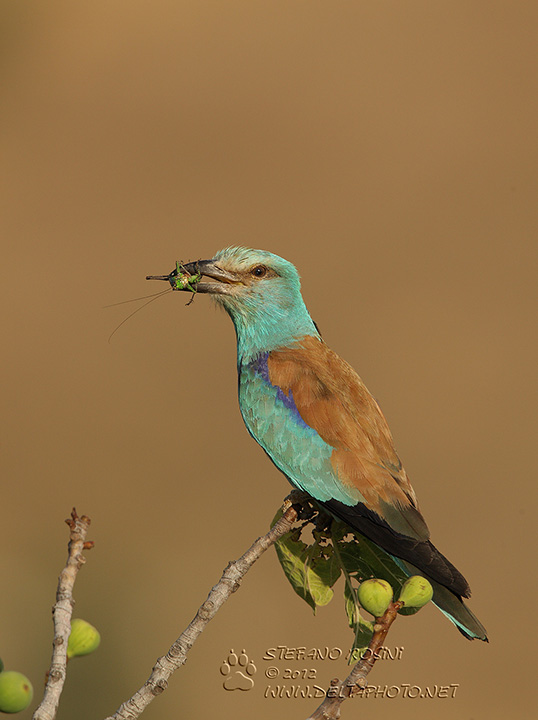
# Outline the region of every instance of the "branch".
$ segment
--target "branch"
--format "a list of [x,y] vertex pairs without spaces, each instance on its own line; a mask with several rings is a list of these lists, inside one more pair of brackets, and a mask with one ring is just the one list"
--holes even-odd
[[66,676],[68,639],[71,631],[71,619],[74,602],[72,593],[77,574],[80,568],[85,562],[82,551],[93,547],[93,542],[86,542],[85,538],[91,522],[87,516],[79,517],[73,507],[70,519],[64,521],[70,526],[70,539],[68,545],[68,555],[67,562],[59,577],[55,603],[52,609],[54,628],[53,650],[50,668],[48,672],[43,699],[33,715],[32,720],[53,720],[56,715]]
[[392,602],[382,617],[376,619],[373,636],[367,649],[344,681],[333,680],[324,700],[321,704],[307,720],[337,720],[340,716],[340,706],[345,699],[354,696],[358,691],[366,686],[366,678],[379,656],[379,651],[384,642],[390,627],[396,618],[399,609],[404,605],[401,601]]
[[[250,548],[237,560],[228,564],[219,581],[212,589],[204,603],[199,608],[194,618],[185,630],[173,644],[165,655],[158,659],[149,677],[141,688],[129,699],[122,704],[114,715],[109,716],[105,720],[132,720],[139,717],[152,700],[166,689],[170,676],[186,662],[186,655],[202,631],[233,592],[239,588],[241,580],[251,567],[269,547],[290,530],[298,515],[297,508],[288,500],[286,504],[287,508],[282,516],[265,536],[258,538]],[[293,491],[289,497],[296,502]]]

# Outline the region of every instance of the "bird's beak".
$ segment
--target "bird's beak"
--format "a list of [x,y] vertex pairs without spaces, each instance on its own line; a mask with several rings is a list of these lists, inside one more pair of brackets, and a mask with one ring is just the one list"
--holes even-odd
[[183,264],[177,264],[173,271],[169,275],[157,276],[146,276],[146,280],[157,280],[168,281],[171,285],[173,289],[181,289],[193,291],[194,287],[188,287],[185,282],[185,287],[178,287],[177,279],[179,275],[185,274],[186,276],[197,277],[202,276],[210,278],[216,282],[207,283],[196,281],[194,282],[196,292],[219,294],[226,294],[230,291],[230,286],[238,283],[239,279],[236,275],[222,268],[213,260],[200,260]]

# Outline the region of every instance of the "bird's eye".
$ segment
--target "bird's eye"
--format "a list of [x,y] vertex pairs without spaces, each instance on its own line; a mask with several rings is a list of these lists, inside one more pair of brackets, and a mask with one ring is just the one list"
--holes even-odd
[[263,265],[258,265],[251,269],[251,274],[257,278],[261,278],[265,276],[267,272],[267,268]]

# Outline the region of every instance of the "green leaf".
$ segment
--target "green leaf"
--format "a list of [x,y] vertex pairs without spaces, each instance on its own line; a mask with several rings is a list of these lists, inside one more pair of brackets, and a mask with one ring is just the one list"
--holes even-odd
[[[332,587],[338,579],[341,573],[341,569],[331,546],[327,542],[325,538],[317,538],[310,546],[298,538],[300,534],[296,530],[292,530],[275,543],[277,555],[284,572],[295,592],[309,604],[315,612],[317,606],[327,605],[333,597]],[[272,525],[280,518],[280,510],[273,521]]]
[[[342,522],[333,520],[329,531],[313,530],[311,542],[306,542],[301,539],[302,528],[293,529],[274,544],[281,565],[288,580],[297,594],[304,599],[315,612],[316,607],[328,604],[334,595],[332,588],[342,573],[345,579],[344,596],[345,608],[349,624],[355,634],[349,662],[358,660],[369,644],[373,633],[373,624],[362,617],[357,597],[357,588],[359,583],[369,578],[380,578],[390,583],[397,598],[408,576],[390,555],[362,536],[353,532],[349,526]],[[417,610],[402,608],[402,614],[411,614]],[[283,513],[279,509],[272,523],[276,523]]]
[[351,531],[348,526],[343,523],[334,521],[333,525],[342,526],[336,528],[335,537],[340,538],[337,542],[340,555],[347,572],[354,574],[360,582],[373,577],[386,580],[393,588],[396,598],[400,591],[401,587],[408,577],[391,556],[366,538]]
[[344,590],[345,606],[349,624],[354,632],[354,641],[351,650],[349,662],[357,662],[360,658],[367,648],[373,635],[374,629],[373,623],[368,621],[363,618],[360,612],[360,607],[357,598],[355,589],[351,583],[346,582]]

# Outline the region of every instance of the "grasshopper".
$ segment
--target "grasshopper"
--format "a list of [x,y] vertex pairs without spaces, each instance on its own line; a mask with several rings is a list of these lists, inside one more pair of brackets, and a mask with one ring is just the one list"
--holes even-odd
[[191,274],[189,273],[180,261],[176,261],[176,268],[168,277],[172,290],[187,290],[193,293],[192,297],[186,305],[190,305],[193,301],[197,291],[196,287],[202,278],[202,274],[198,272]]

